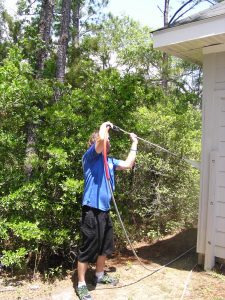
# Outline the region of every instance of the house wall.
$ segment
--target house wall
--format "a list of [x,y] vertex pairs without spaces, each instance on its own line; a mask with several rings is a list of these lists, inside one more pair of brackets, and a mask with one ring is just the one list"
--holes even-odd
[[203,54],[203,115],[202,119],[203,125],[202,143],[201,186],[199,209],[197,248],[197,252],[205,255],[205,268],[209,268],[213,266],[214,256],[225,258],[225,51],[216,53],[213,53],[213,45],[211,51],[206,50],[208,54]]

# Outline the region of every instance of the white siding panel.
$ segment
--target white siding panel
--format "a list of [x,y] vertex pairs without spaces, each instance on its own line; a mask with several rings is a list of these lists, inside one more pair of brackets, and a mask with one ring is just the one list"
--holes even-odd
[[[218,144],[218,153],[220,157],[225,157],[225,137],[223,141],[220,141]],[[222,138],[220,139],[222,140]]]
[[224,99],[221,99],[221,111],[225,111],[225,96]]
[[215,249],[215,256],[220,258],[225,259],[225,248],[223,247],[216,246]]
[[225,187],[218,187],[217,190],[217,201],[222,202],[224,202],[225,204]]
[[222,68],[220,67],[217,68],[216,76],[216,80],[215,80],[217,83],[224,82],[225,74],[225,67]]
[[220,126],[219,129],[219,136],[221,141],[225,141],[225,126]]
[[219,125],[221,126],[225,126],[225,111],[220,111],[220,116]]
[[224,91],[225,89],[225,81],[223,82],[221,82],[215,83],[215,90],[220,91]]
[[220,156],[225,156],[225,140],[221,141],[219,141],[218,151]]
[[221,217],[217,217],[216,220],[216,230],[221,232],[225,232],[225,218]]
[[[224,171],[225,173],[225,157],[219,157],[218,160],[218,171]],[[225,147],[225,143],[223,143],[224,145]],[[225,152],[224,153],[225,155]]]
[[224,67],[225,69],[225,64],[224,55],[222,53],[218,53],[216,57],[216,64],[217,68],[223,68]]
[[[215,245],[220,247],[224,247],[225,247],[225,238],[225,233],[221,232],[216,232],[215,237]],[[225,250],[225,248],[224,248],[224,252]]]
[[225,173],[223,172],[218,172],[217,175],[217,186],[221,187],[225,187]]
[[217,202],[216,205],[216,216],[219,217],[225,217],[225,203],[223,202]]

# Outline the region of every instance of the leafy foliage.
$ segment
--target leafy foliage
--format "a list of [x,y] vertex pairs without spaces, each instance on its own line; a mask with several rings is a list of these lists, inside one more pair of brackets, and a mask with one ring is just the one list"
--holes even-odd
[[[158,82],[160,75],[160,53],[153,50],[148,28],[144,28],[127,17],[120,19],[111,17],[99,25],[92,26],[92,34],[82,39],[75,53],[69,48],[66,82],[60,85],[55,79],[56,52],[54,43],[50,44],[42,78],[37,78],[36,56],[42,44],[37,35],[38,16],[28,22],[21,23],[18,29],[11,19],[12,30],[19,30],[22,39],[12,45],[12,37],[7,41],[9,48],[0,48],[0,57],[4,58],[0,66],[0,196],[0,247],[1,261],[6,267],[23,269],[27,265],[44,270],[49,267],[50,273],[61,272],[62,262],[69,261],[71,251],[76,253],[80,241],[79,226],[83,185],[81,158],[87,147],[86,143],[91,132],[105,120],[109,120],[120,127],[136,133],[140,136],[175,153],[176,158],[140,142],[136,168],[131,172],[118,173],[116,197],[122,216],[134,239],[148,238],[152,239],[169,232],[195,224],[196,220],[199,174],[179,158],[185,156],[199,160],[200,144],[200,126],[199,93],[189,88],[182,82],[175,81],[166,94]],[[125,160],[130,144],[129,138],[112,131],[112,155]],[[35,152],[27,158],[28,127],[32,122],[36,141],[34,142]],[[124,245],[124,239],[114,211],[112,211],[118,246]],[[32,177],[28,181],[23,170],[27,159],[32,167]],[[183,74],[187,67],[184,63],[180,68],[177,63],[175,68],[171,70],[171,74]],[[26,1],[20,1],[19,6],[21,13],[28,8]],[[109,64],[109,56],[116,54],[116,65]],[[55,102],[55,92],[59,88],[61,98]],[[56,255],[60,262],[52,264],[51,259]],[[40,12],[39,1],[35,11]],[[58,20],[54,24],[56,34]]]

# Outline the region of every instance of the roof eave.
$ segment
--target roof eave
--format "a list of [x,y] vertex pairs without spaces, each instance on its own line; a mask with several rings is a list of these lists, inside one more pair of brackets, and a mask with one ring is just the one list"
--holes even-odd
[[[153,32],[154,48],[161,50],[175,56],[190,60],[201,65],[202,61],[202,55],[203,48],[213,45],[221,43],[225,43],[225,18],[224,14],[219,16],[210,18],[177,26]],[[198,51],[198,57],[195,57],[195,55]],[[183,51],[178,51],[179,48]]]

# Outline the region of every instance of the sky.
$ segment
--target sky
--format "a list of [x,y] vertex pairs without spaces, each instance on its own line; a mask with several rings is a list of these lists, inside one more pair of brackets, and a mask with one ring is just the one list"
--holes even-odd
[[[164,5],[164,0],[110,0],[107,10],[112,12],[115,15],[122,15],[120,14],[128,15],[134,19],[134,20],[138,21],[143,25],[147,25],[153,29],[160,28],[158,27],[163,27],[163,15],[160,9],[163,11]],[[170,0],[170,8],[172,12],[177,10],[181,5],[182,0]],[[192,14],[205,9],[209,7],[209,4],[205,3],[202,3],[194,10],[190,13]]]
[[[110,11],[113,15],[118,16],[123,15],[127,15],[131,17],[135,20],[140,22],[142,25],[146,25],[154,29],[158,28],[163,27],[163,16],[158,6],[163,10],[163,6],[164,0],[109,0],[109,4],[105,12],[109,12]],[[16,11],[16,0],[4,0],[7,10],[13,15]],[[180,6],[181,0],[171,0],[171,8],[175,10]],[[192,14],[210,6],[206,4],[202,4],[197,6],[199,7],[190,13]]]

